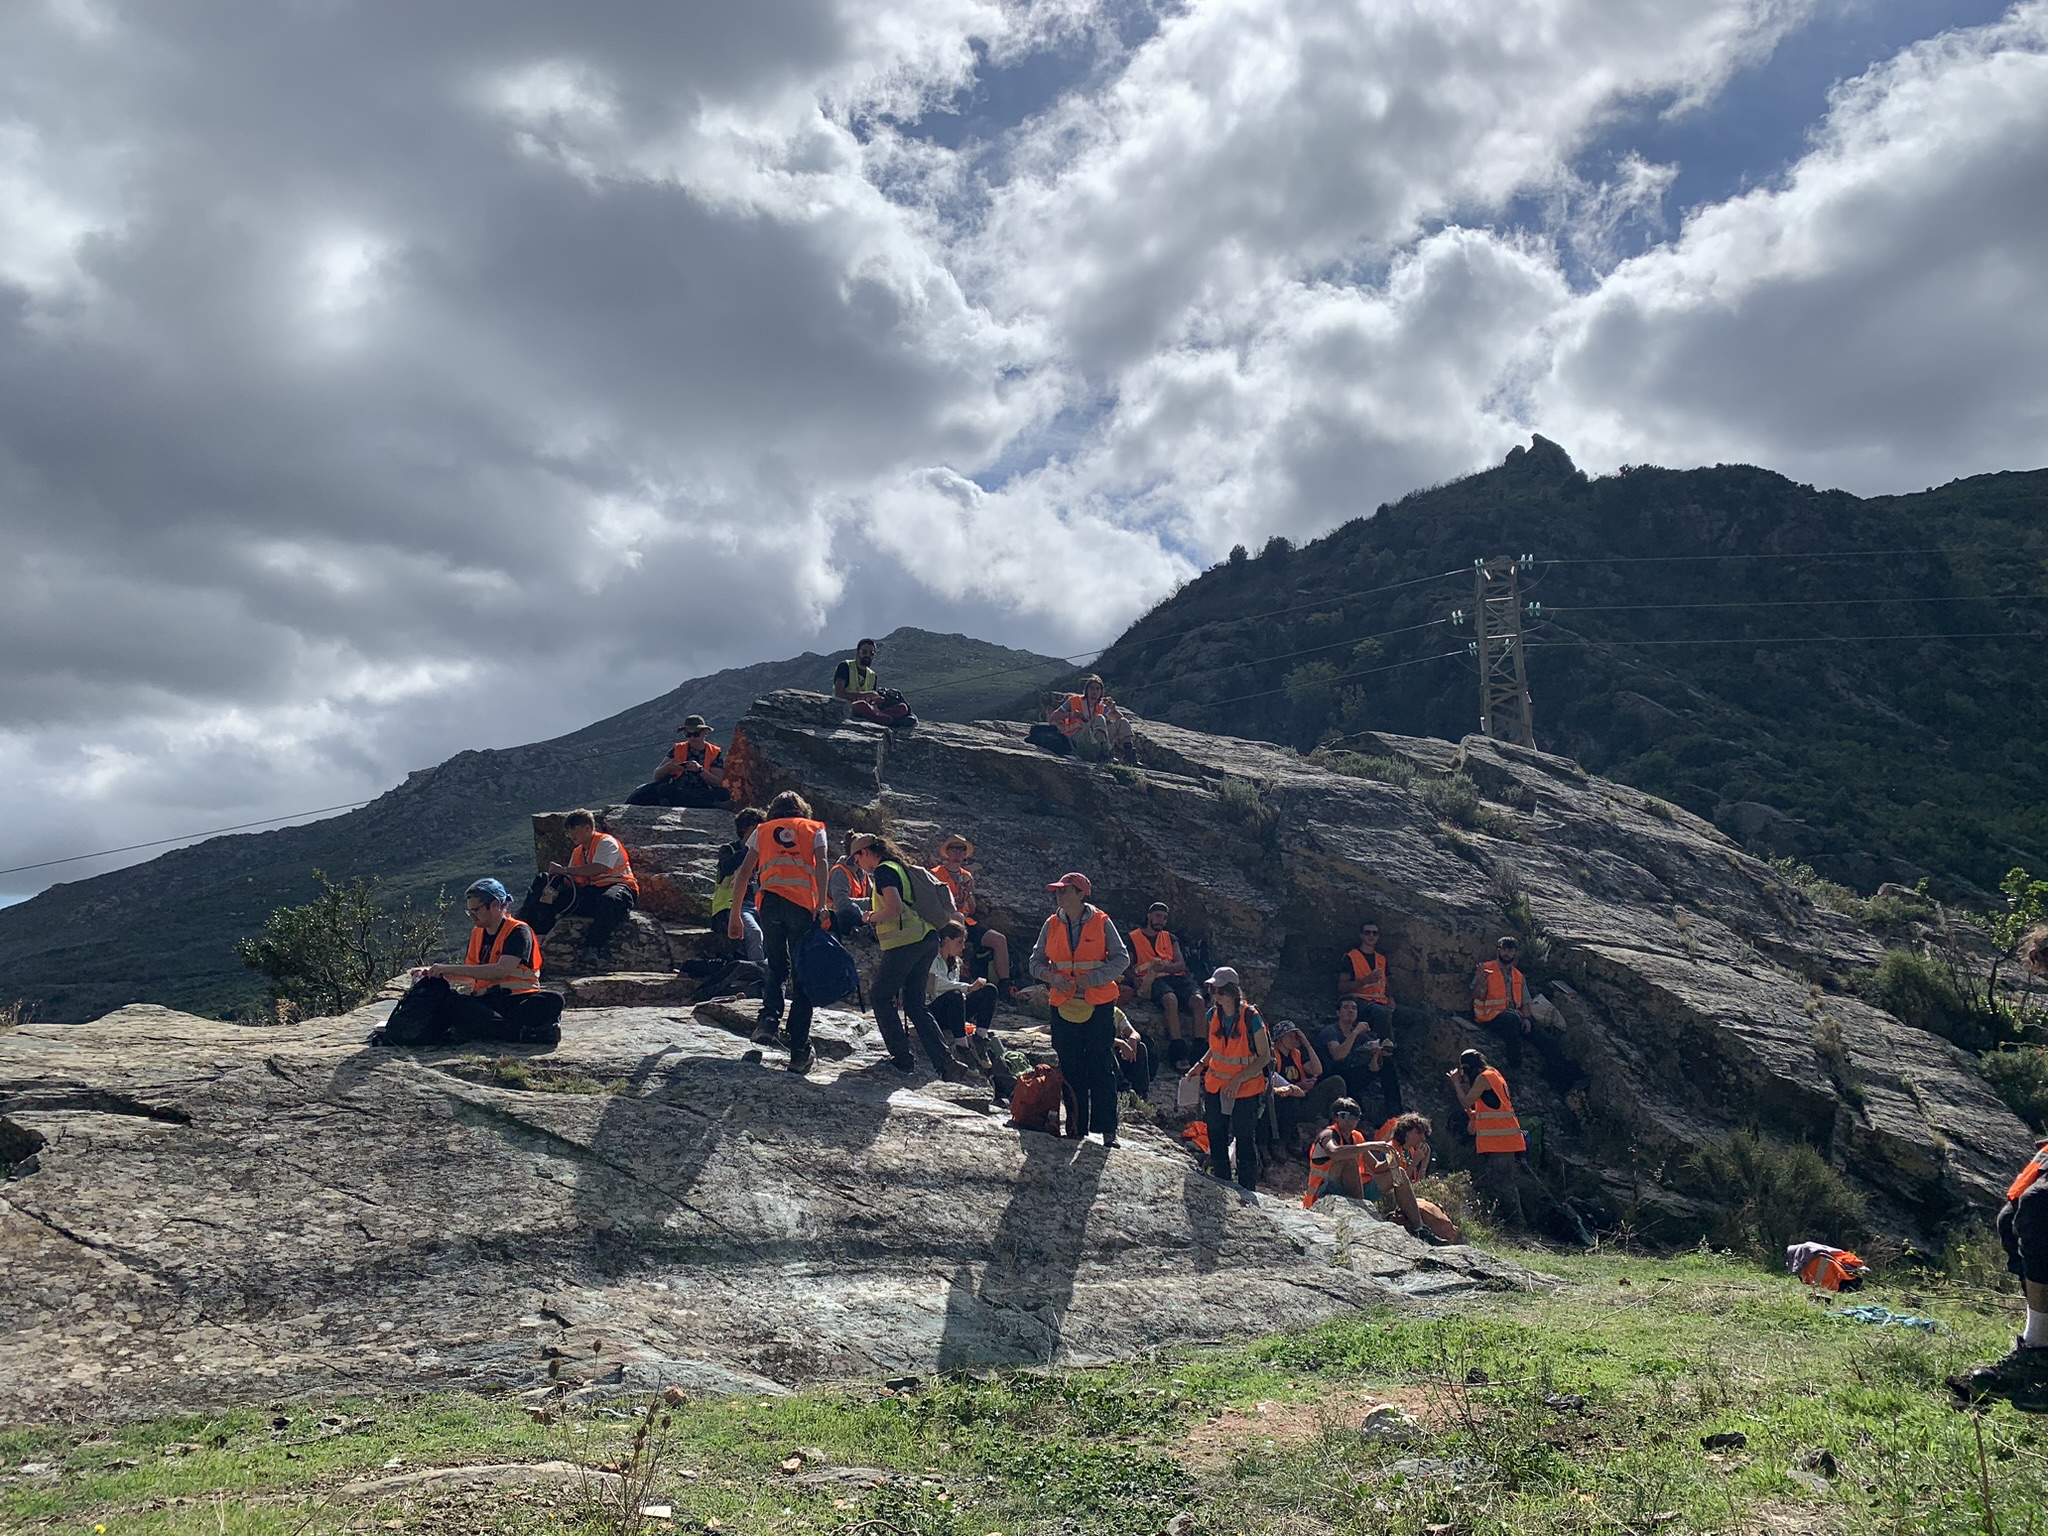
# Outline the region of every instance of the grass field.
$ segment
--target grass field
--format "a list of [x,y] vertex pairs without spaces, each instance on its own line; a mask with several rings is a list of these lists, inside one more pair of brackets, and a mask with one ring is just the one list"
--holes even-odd
[[[1999,1407],[1979,1417],[1949,1408],[1941,1376],[2009,1345],[2017,1298],[1946,1280],[1875,1285],[1857,1298],[1936,1319],[1935,1333],[1859,1324],[1789,1280],[1725,1256],[1638,1257],[1522,1255],[1565,1283],[1540,1293],[1488,1295],[1434,1317],[1403,1308],[1120,1367],[932,1378],[898,1393],[873,1383],[775,1398],[701,1399],[657,1409],[639,1465],[653,1464],[652,1487],[623,1518],[600,1512],[601,1484],[570,1468],[529,1483],[443,1483],[380,1493],[344,1492],[349,1482],[443,1467],[561,1460],[592,1468],[625,1460],[646,1399],[577,1406],[542,1424],[518,1400],[460,1395],[258,1405],[213,1417],[0,1432],[0,1529],[92,1533],[681,1531],[722,1533],[843,1531],[855,1536],[1027,1536],[1033,1533],[1485,1536],[1489,1533],[1865,1532],[2023,1536],[2048,1528],[2048,1423]],[[1376,1403],[1396,1403],[1415,1424],[1411,1444],[1367,1440],[1358,1425]],[[1733,1432],[1745,1443],[1709,1451],[1702,1438]],[[669,1507],[670,1518],[639,1517],[640,1503]]]

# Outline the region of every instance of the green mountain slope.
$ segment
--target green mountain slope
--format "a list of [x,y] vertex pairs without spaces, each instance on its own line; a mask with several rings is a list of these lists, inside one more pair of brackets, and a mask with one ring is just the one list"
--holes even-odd
[[[110,874],[53,887],[0,913],[0,998],[33,1000],[41,1018],[80,1021],[136,1000],[225,1016],[258,1003],[262,988],[233,958],[235,940],[256,933],[274,906],[311,899],[316,867],[333,877],[382,876],[393,893],[428,901],[489,872],[522,883],[534,869],[529,815],[536,809],[617,798],[646,777],[669,743],[671,728],[688,712],[705,714],[722,740],[737,717],[760,695],[786,686],[827,690],[837,657],[808,653],[787,660],[722,671],[555,740],[514,748],[460,753],[346,815],[275,831],[216,838]],[[925,718],[966,719],[986,715],[1023,688],[1043,684],[1066,669],[1055,660],[970,639],[905,628],[885,638],[879,663],[884,684],[902,689]]]
[[1115,693],[1139,711],[1193,727],[1309,746],[1331,734],[1373,729],[1455,738],[1478,727],[1476,662],[1463,653],[1472,631],[1441,622],[1455,608],[1472,609],[1474,558],[1534,553],[1523,596],[1544,606],[1529,635],[1528,666],[1538,745],[1708,816],[1750,845],[1794,856],[1866,890],[1882,879],[1933,876],[1938,891],[1990,890],[2013,864],[2048,864],[2048,601],[2048,470],[1980,476],[1916,495],[1861,499],[1741,465],[1680,472],[1643,467],[1598,480],[1578,473],[1562,449],[1539,438],[1497,468],[1412,496],[1296,550],[1281,541],[1212,569],[1136,623],[1097,663]]

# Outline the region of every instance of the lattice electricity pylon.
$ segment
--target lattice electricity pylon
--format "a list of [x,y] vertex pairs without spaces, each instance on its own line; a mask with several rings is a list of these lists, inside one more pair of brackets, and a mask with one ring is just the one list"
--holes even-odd
[[1532,700],[1528,688],[1522,626],[1523,611],[1519,591],[1519,576],[1533,568],[1533,555],[1475,560],[1475,622],[1478,635],[1471,648],[1479,663],[1480,725],[1481,734],[1534,748]]

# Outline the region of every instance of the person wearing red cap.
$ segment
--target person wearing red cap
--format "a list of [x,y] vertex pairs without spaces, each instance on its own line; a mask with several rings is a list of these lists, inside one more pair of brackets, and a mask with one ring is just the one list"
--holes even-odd
[[1064,1082],[1076,1095],[1079,1127],[1099,1131],[1105,1148],[1117,1145],[1117,1069],[1114,1058],[1115,1011],[1120,979],[1130,964],[1129,949],[1108,916],[1089,902],[1093,886],[1085,875],[1074,871],[1048,886],[1056,907],[1042,927],[1030,958],[1030,974],[1048,985],[1048,1001],[1053,1010],[1051,1036]]

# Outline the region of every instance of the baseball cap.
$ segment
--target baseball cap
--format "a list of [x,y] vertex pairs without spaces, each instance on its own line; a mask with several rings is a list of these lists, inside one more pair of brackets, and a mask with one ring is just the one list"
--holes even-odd
[[1073,888],[1085,897],[1092,895],[1092,884],[1086,875],[1078,872],[1069,872],[1047,886],[1048,892],[1056,892],[1064,888]]

